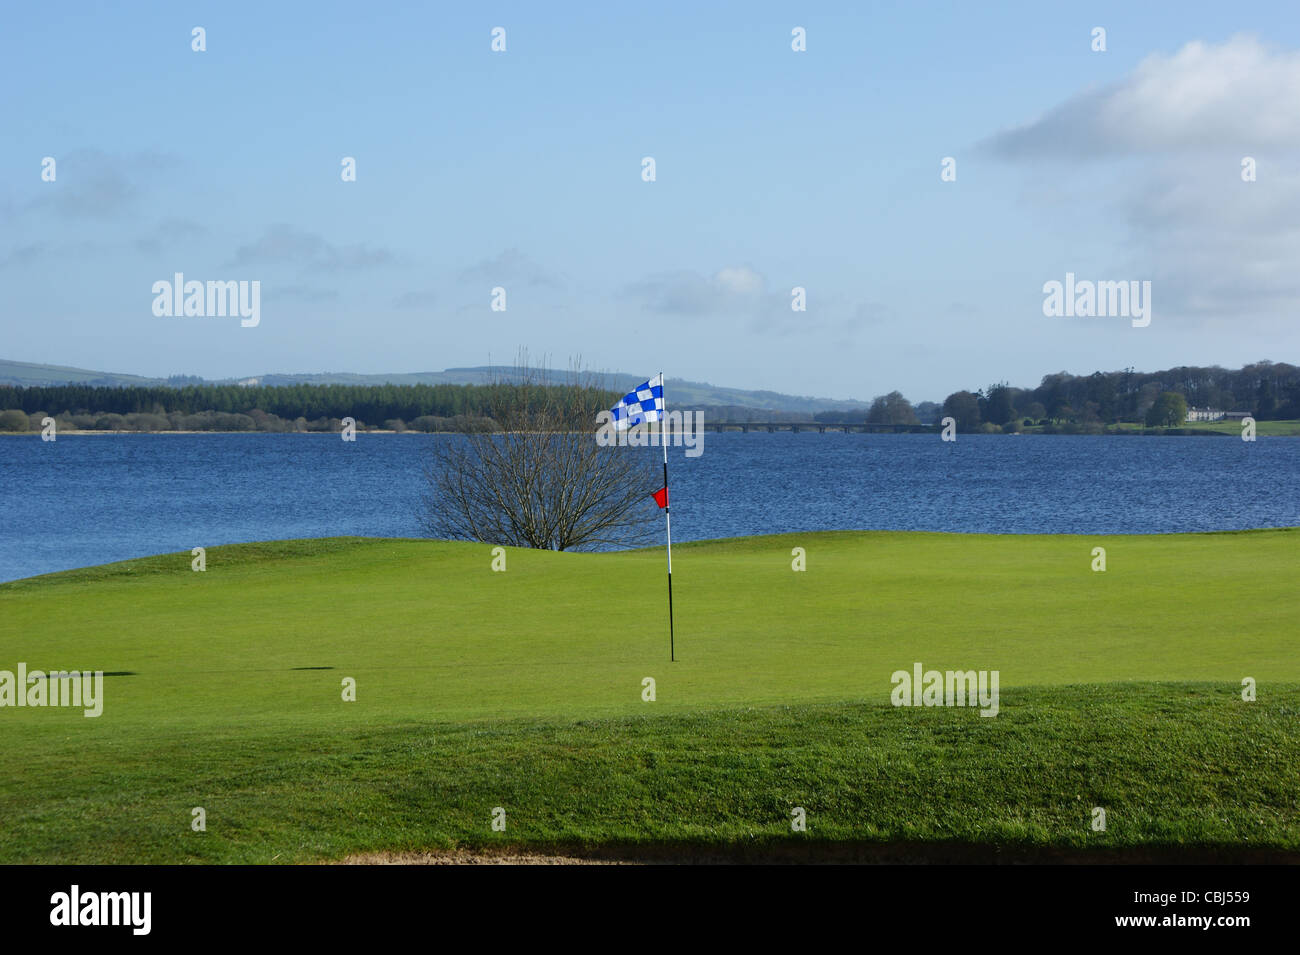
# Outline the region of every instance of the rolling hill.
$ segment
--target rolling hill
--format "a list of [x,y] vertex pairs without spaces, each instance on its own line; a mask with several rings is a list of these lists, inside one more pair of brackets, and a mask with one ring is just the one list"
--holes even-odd
[[[824,411],[866,410],[870,402],[787,395],[770,391],[746,391],[668,377],[666,384],[673,404],[694,408],[722,406],[789,413],[812,414]],[[348,373],[266,374],[244,378],[212,380],[212,384],[242,383],[275,386],[298,384],[346,384],[365,385],[388,384],[482,384],[508,376],[511,370],[508,366],[478,366],[426,372],[365,375]],[[0,385],[43,386],[76,383],[114,387],[129,386],[166,386],[172,380],[59,366],[0,360]],[[643,382],[646,377],[623,373],[605,373],[601,376],[611,390],[626,391]],[[565,372],[551,369],[548,373],[557,381],[565,380]],[[203,383],[202,378],[186,377],[185,384]]]

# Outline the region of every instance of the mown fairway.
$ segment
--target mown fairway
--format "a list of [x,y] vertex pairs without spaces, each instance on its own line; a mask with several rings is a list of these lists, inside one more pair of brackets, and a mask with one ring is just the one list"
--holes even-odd
[[[1144,537],[986,536],[898,533],[814,533],[702,543],[674,548],[679,662],[668,663],[663,549],[599,555],[509,551],[507,572],[493,573],[489,546],[402,540],[337,539],[210,548],[205,573],[191,572],[188,552],[0,585],[0,669],[104,669],[104,716],[88,720],[77,710],[0,708],[0,861],[299,861],[363,851],[452,845],[682,842],[743,844],[788,839],[1078,847],[1217,845],[1300,848],[1300,653],[1296,653],[1300,530]],[[998,669],[1002,713],[890,707],[890,674],[917,661],[932,669]],[[809,833],[790,833],[790,807],[808,809]],[[1107,832],[1088,829],[1090,807],[1107,807]],[[207,809],[208,832],[190,832],[191,807]],[[507,808],[508,832],[490,831],[494,806]],[[1107,548],[1107,572],[1089,570],[1094,546]],[[807,572],[791,572],[791,547],[807,550]],[[1245,676],[1258,680],[1258,702],[1240,700]],[[357,702],[341,701],[342,678],[356,679]],[[657,680],[657,701],[642,702],[642,678]]]

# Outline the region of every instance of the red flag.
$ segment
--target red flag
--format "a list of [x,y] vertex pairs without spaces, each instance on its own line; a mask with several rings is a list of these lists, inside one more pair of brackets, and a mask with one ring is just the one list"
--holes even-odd
[[666,508],[668,505],[668,490],[666,486],[652,494],[652,496],[660,508]]

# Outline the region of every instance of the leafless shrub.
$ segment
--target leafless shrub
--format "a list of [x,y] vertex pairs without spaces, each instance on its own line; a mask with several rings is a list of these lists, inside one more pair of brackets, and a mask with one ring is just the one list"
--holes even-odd
[[547,375],[544,362],[534,367],[522,351],[513,372],[493,385],[487,415],[500,429],[489,433],[467,424],[453,434],[436,437],[425,468],[426,491],[422,503],[421,523],[430,537],[553,550],[588,549],[647,543],[658,512],[649,496],[657,487],[653,457],[635,448],[597,446],[595,414],[610,407],[620,396],[605,390],[598,376],[579,371],[574,363],[560,382]]

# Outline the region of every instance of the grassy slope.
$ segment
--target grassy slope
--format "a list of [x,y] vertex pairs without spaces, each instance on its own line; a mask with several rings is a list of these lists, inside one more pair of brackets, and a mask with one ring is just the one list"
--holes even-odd
[[[804,534],[682,545],[675,556],[680,662],[666,662],[662,549],[602,556],[509,551],[509,571],[492,574],[488,547],[419,541],[342,539],[212,548],[206,574],[191,573],[186,553],[0,585],[0,667],[94,668],[135,674],[106,678],[106,715],[94,721],[66,711],[5,708],[6,755],[0,773],[0,860],[256,860],[309,858],[361,849],[502,840],[486,826],[491,806],[509,807],[511,841],[737,840],[788,833],[788,806],[808,807],[813,839],[1012,841],[1049,845],[1231,842],[1300,848],[1300,655],[1294,651],[1300,530],[1224,534],[1097,538],[874,533]],[[889,707],[890,673],[917,660],[929,667],[1001,670],[1003,715]],[[1101,804],[1112,814],[1106,835],[1086,830],[1088,808]],[[190,833],[188,808],[208,808],[209,833]],[[1260,702],[1240,703],[1240,677],[1259,680]],[[1108,572],[1089,571],[1091,547],[1107,547]],[[791,573],[790,547],[807,548],[808,572]],[[341,677],[358,679],[358,702],[340,702]],[[658,680],[658,701],[641,702],[641,677]]]
[[[1256,433],[1258,437],[1277,436],[1300,436],[1300,419],[1258,421],[1256,425]],[[1213,422],[1185,422],[1178,426],[1180,430],[1188,431],[1211,432],[1239,437],[1242,431],[1241,421],[1222,420]],[[1123,423],[1111,426],[1114,431],[1140,431],[1145,429],[1140,424]]]

